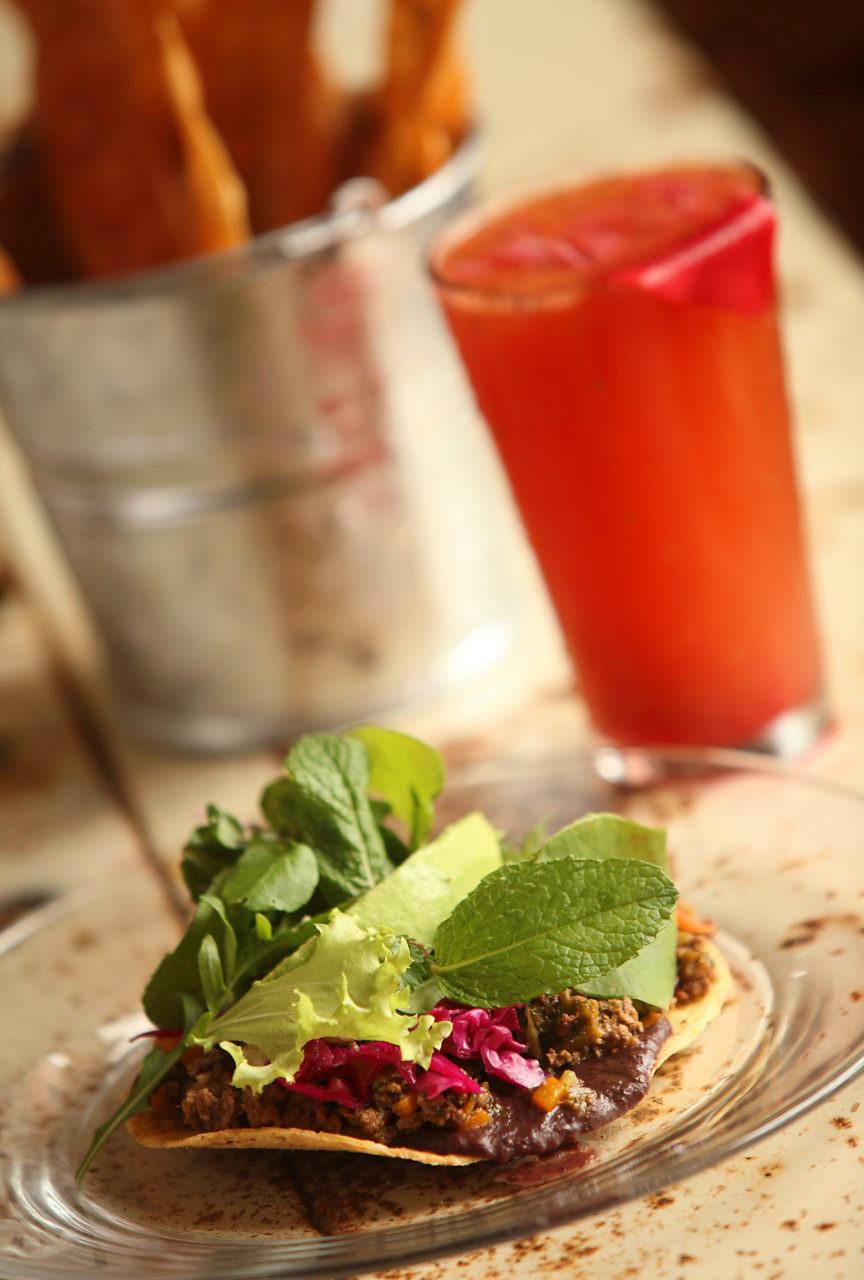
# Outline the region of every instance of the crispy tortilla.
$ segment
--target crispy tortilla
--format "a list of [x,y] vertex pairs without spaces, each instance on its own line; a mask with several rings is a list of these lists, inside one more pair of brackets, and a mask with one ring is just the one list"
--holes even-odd
[[[392,1146],[343,1134],[282,1127],[240,1128],[191,1133],[174,1124],[170,1118],[148,1111],[132,1117],[126,1124],[127,1130],[136,1141],[147,1147],[165,1149],[279,1149],[340,1151],[410,1160],[426,1164],[457,1166],[470,1164],[486,1158],[482,1156],[440,1153]],[[674,1055],[690,1045],[702,1031],[720,1012],[731,986],[732,978],[726,961],[713,943],[705,941],[713,963],[712,987],[698,1000],[672,1010],[667,1014],[673,1030],[661,1049],[654,1070]]]

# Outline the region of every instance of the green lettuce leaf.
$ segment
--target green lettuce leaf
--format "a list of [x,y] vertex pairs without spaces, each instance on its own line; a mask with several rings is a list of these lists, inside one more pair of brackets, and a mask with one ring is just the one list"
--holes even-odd
[[668,862],[666,852],[666,833],[664,829],[647,827],[614,814],[588,814],[560,830],[546,842],[537,854],[537,861],[548,861],[555,858],[568,857],[601,859],[610,857],[633,858],[653,864],[668,874]]
[[[538,861],[561,857],[634,858],[652,863],[668,874],[665,829],[647,827],[612,814],[589,814],[561,830],[547,842],[538,855]],[[607,973],[577,987],[581,993],[598,998],[618,998],[626,996],[661,1009],[668,1008],[673,997],[677,976],[676,952],[677,928],[673,918],[635,957]]]
[[662,870],[647,862],[617,858],[597,859],[564,857],[542,861],[511,863],[490,874],[460,903],[436,933],[432,974],[448,996],[465,1003],[487,1008],[526,1002],[536,996],[588,982],[631,959],[665,927],[677,902],[677,890]]
[[626,996],[659,1009],[669,1009],[677,980],[677,953],[678,930],[674,918],[667,923],[654,940],[646,945],[635,957],[605,974],[584,984],[579,985],[577,989],[583,994],[597,998],[620,998]]
[[404,823],[409,835],[409,847],[414,850],[426,840],[433,823],[433,803],[444,785],[444,765],[439,753],[435,749],[419,740],[398,732],[374,726],[361,726],[350,730],[350,735],[360,740],[366,747],[370,765],[369,787],[387,802],[393,814]]
[[366,928],[385,926],[427,947],[432,946],[437,928],[461,900],[489,873],[502,865],[499,839],[494,829],[480,813],[474,813],[451,825],[438,838],[415,852],[389,876],[347,908],[347,913]]
[[[302,1062],[305,1043],[319,1037],[388,1041],[398,1046],[403,1058],[425,1067],[452,1027],[449,1022],[436,1022],[429,1016],[404,1015],[397,1010],[402,985],[401,976],[413,961],[405,938],[395,939],[391,929],[367,929],[337,910],[329,923],[317,926],[317,934],[254,986],[230,1009],[208,1025],[204,1021],[190,1033],[190,1040],[208,1049],[219,1043],[235,1060],[234,1086],[251,1086],[256,1092],[277,1078],[293,1079]],[[270,1060],[261,1065],[261,1055]]]

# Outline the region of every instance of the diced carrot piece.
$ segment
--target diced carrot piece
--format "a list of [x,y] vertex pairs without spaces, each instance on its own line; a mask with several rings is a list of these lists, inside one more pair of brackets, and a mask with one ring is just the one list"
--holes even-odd
[[676,922],[679,930],[687,933],[706,935],[714,933],[716,926],[711,922],[703,920],[690,905],[679,899],[676,909]]
[[0,249],[0,294],[11,293],[20,287],[21,282],[17,271],[9,257],[1,247]]
[[411,1115],[418,1108],[418,1100],[416,1094],[408,1093],[393,1105],[393,1110],[396,1115],[403,1117]]
[[491,1118],[488,1112],[481,1108],[476,1108],[460,1128],[465,1129],[483,1126],[489,1123]]
[[531,1099],[532,1103],[539,1108],[548,1112],[552,1110],[564,1100],[568,1093],[567,1086],[559,1079],[553,1076],[549,1076],[532,1092]]

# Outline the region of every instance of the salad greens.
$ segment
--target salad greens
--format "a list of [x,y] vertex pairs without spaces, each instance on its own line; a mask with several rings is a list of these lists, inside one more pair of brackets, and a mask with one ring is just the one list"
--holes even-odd
[[500,867],[502,862],[499,840],[496,831],[481,814],[474,813],[453,824],[435,840],[417,851],[388,877],[346,909],[360,923],[367,926],[384,925],[425,948],[433,947],[437,927],[469,892],[490,872]]
[[[214,1024],[206,1014],[189,1039],[207,1050],[219,1043],[231,1053],[237,1066],[232,1082],[238,1087],[249,1085],[257,1090],[281,1077],[292,1081],[302,1063],[305,1043],[320,1037],[387,1041],[397,1045],[403,1059],[428,1068],[432,1055],[453,1028],[451,1022],[399,1012],[402,974],[412,961],[406,939],[396,940],[391,930],[379,928],[366,929],[336,909],[329,923],[317,926],[317,936],[279,964],[265,979],[257,983]],[[245,1046],[251,1046],[270,1060],[266,1064],[252,1063],[246,1057]]]
[[290,750],[283,775],[265,788],[260,802],[264,822],[247,826],[213,804],[186,844],[181,869],[195,912],[177,947],[158,965],[143,994],[144,1011],[173,1048],[152,1048],[130,1097],[95,1135],[77,1173],[80,1180],[108,1135],[140,1110],[188,1045],[221,1046],[235,1059],[234,1084],[259,1090],[275,1079],[293,1080],[303,1061],[305,1044],[318,1038],[385,1042],[397,1046],[403,1060],[425,1068],[452,1030],[452,1023],[429,1013],[443,997],[477,1009],[495,1010],[574,986],[591,995],[629,995],[661,1008],[669,1005],[675,981],[675,889],[666,872],[665,834],[612,815],[589,815],[549,838],[541,827],[520,846],[505,844],[481,814],[470,814],[431,839],[434,802],[443,785],[443,763],[433,748],[395,731],[365,725],[346,734],[308,734]]
[[[613,858],[629,857],[652,863],[668,875],[669,871],[666,849],[666,835],[663,829],[646,827],[611,814],[585,816],[560,831],[547,842],[537,856],[543,860],[573,857]],[[625,995],[664,1010],[671,1004],[676,981],[677,928],[672,918],[653,939],[634,957],[610,971],[585,983],[572,982],[582,994],[600,998],[619,998]]]
[[541,994],[555,992],[603,974],[637,954],[669,920],[677,899],[677,890],[664,872],[648,863],[620,859],[566,858],[531,864],[510,864],[487,876],[438,928],[435,938],[435,961],[430,967],[447,997],[472,1006],[489,1007],[524,1003]]

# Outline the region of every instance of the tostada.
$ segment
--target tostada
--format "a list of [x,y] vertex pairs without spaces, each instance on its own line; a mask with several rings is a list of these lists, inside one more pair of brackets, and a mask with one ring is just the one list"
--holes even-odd
[[150,979],[142,999],[155,1042],[128,1097],[97,1133],[78,1170],[81,1177],[103,1143],[120,1124],[146,1146],[165,1148],[277,1148],[345,1150],[445,1165],[485,1159],[505,1163],[577,1146],[581,1137],[631,1110],[645,1095],[657,1066],[690,1043],[720,1011],[732,978],[707,926],[681,907],[668,872],[664,833],[611,814],[588,814],[550,836],[535,831],[516,846],[476,812],[431,838],[434,801],[443,786],[443,762],[431,747],[397,732],[369,726],[341,734],[314,734],[301,739],[286,758],[284,775],[264,789],[261,824],[246,826],[213,805],[187,844],[181,869],[196,908],[187,932]]

